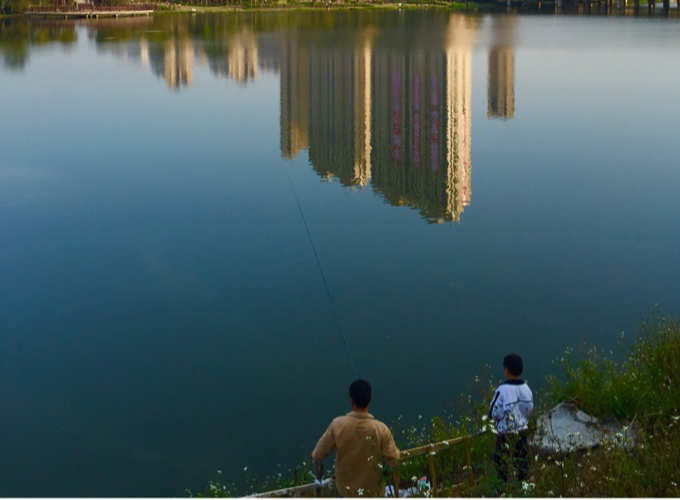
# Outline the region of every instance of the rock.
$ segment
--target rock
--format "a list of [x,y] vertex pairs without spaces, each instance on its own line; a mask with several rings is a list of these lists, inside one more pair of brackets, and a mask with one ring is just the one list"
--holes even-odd
[[596,418],[580,410],[573,403],[560,403],[547,413],[540,416],[537,422],[537,430],[531,439],[531,444],[548,453],[563,453],[588,449],[601,445],[607,444],[629,448],[634,445],[635,435],[631,427],[619,424],[603,424]]

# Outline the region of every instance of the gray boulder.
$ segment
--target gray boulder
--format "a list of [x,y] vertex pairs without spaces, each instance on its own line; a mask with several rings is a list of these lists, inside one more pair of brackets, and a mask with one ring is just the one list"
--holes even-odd
[[593,417],[578,409],[574,404],[565,402],[559,404],[547,413],[540,416],[537,421],[537,430],[530,441],[532,445],[547,453],[564,453],[593,448],[600,445],[622,446],[628,448],[634,445],[635,437],[634,432],[629,425],[615,424],[602,424],[597,418]]

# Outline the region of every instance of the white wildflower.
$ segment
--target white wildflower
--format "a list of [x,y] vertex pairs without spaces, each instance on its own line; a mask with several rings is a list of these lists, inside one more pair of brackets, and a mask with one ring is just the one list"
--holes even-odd
[[243,469],[244,472],[248,470],[248,466],[244,466]]
[[539,455],[537,454],[536,453],[535,458],[534,456],[536,463],[539,459]]
[[482,416],[481,420],[483,421],[481,422],[486,422],[488,420],[488,416],[487,415],[483,415],[485,416]]
[[369,462],[375,457],[373,456],[369,456],[368,459]]
[[365,490],[362,488],[358,488],[357,492],[358,496],[363,496]]

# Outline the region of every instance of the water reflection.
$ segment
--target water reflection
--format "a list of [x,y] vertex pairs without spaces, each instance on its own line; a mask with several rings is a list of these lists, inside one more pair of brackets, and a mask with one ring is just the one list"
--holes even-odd
[[46,22],[42,23],[27,23],[8,18],[0,20],[0,52],[4,65],[9,68],[19,70],[25,67],[29,58],[30,47],[37,48],[45,45],[58,43],[66,50],[76,42],[77,36],[74,24]]
[[488,117],[510,118],[514,117],[515,107],[514,82],[514,42],[513,37],[517,18],[509,17],[501,19],[493,18],[493,44],[489,51],[488,60],[488,81],[487,112]]
[[[369,13],[356,14],[318,13],[301,17],[292,12],[273,15],[195,16],[171,16],[30,25],[24,22],[5,23],[0,41],[6,63],[16,67],[27,58],[29,46],[52,41],[75,45],[79,33],[85,33],[100,54],[109,54],[149,69],[174,91],[193,86],[195,65],[207,65],[213,76],[246,85],[257,79],[261,70],[280,73],[280,156],[293,159],[306,149],[313,169],[325,180],[336,179],[341,185],[370,188],[390,204],[416,208],[428,222],[458,221],[471,200],[471,55],[483,23],[482,18],[455,14],[442,16],[424,12],[405,19],[397,14],[378,24]],[[491,45],[488,52],[487,117],[513,118],[515,111],[514,66],[514,35],[516,20],[510,16],[490,18]],[[342,30],[319,29],[341,16],[352,18],[342,20]]]
[[428,221],[458,220],[471,198],[470,132],[471,50],[475,42],[476,21],[461,15],[450,15],[446,24],[421,36],[407,37],[400,28],[381,32],[370,26],[356,31],[349,44],[347,38],[336,43],[292,34],[283,40],[281,50],[281,155],[292,159],[302,150],[308,149],[310,164],[325,179],[337,178],[344,186],[370,186],[392,205],[407,205],[418,209]]

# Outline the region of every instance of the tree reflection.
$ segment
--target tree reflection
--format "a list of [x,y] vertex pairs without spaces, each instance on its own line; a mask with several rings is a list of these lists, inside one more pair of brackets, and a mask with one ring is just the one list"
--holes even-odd
[[64,47],[69,47],[77,41],[77,35],[74,25],[70,23],[57,24],[48,22],[42,23],[29,23],[18,19],[10,18],[8,19],[0,19],[0,51],[5,66],[11,69],[20,70],[24,68],[28,61],[31,47],[56,43]]

